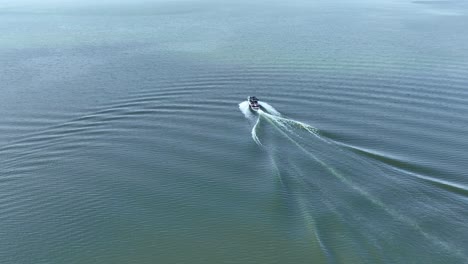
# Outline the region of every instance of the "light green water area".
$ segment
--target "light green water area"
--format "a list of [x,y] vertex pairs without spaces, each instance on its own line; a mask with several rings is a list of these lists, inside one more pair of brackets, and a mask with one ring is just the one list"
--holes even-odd
[[[434,1],[386,0],[243,1],[175,0],[105,1],[101,2],[1,0],[0,11],[0,262],[11,264],[60,264],[67,263],[126,264],[289,263],[468,263],[468,2],[460,0]],[[257,95],[263,109],[252,112],[245,101],[248,95]]]

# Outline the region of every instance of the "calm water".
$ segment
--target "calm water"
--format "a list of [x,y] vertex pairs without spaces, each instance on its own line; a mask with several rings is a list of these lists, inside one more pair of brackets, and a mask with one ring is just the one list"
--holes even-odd
[[[468,263],[468,3],[464,1],[357,0],[353,1],[198,1],[147,1],[93,4],[0,2],[0,262],[12,264],[109,263]],[[264,108],[258,113],[250,112],[244,101],[248,95],[258,95]]]

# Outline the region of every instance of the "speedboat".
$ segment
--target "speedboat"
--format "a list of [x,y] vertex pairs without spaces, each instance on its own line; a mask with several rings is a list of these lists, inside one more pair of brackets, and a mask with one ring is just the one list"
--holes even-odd
[[258,111],[260,108],[260,104],[258,103],[258,99],[254,96],[249,96],[248,99],[249,105],[251,110],[252,109],[254,111]]

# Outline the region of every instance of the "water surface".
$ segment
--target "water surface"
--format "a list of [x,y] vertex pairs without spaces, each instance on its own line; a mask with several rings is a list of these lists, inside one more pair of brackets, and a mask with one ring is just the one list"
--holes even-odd
[[[468,50],[467,5],[464,1],[239,1],[198,1],[156,1],[84,3],[0,2],[0,92],[0,189],[0,222],[1,228],[0,257],[5,263],[410,263],[466,263],[468,238],[467,121]],[[244,102],[248,94],[261,98],[264,108],[259,114],[249,111]]]

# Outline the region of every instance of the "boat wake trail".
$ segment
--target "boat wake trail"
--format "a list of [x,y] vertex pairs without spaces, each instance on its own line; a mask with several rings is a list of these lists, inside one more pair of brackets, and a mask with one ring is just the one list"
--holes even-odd
[[[429,227],[433,224],[448,222],[449,216],[440,216],[440,208],[447,210],[447,206],[454,206],[448,198],[435,196],[431,189],[409,179],[399,171],[361,155],[340,147],[336,142],[321,135],[319,130],[305,123],[285,117],[265,101],[260,103],[262,109],[251,111],[247,101],[239,104],[240,110],[253,125],[251,133],[252,138],[267,154],[271,163],[272,172],[279,179],[281,192],[287,192],[286,199],[293,199],[292,214],[298,215],[302,223],[295,228],[307,227],[316,256],[322,256],[323,262],[341,262],[345,259],[350,263],[373,263],[377,262],[392,263],[402,263],[410,261],[415,251],[426,252],[420,259],[424,262],[443,262],[450,259],[457,263],[468,260],[462,249],[467,239],[448,237],[446,231],[450,230],[434,231]],[[451,216],[461,221],[466,217],[462,205],[455,207]],[[408,244],[404,241],[421,241],[419,245]],[[422,221],[419,216],[423,214],[431,220]],[[394,254],[395,249],[402,253],[398,255]]]
[[306,131],[313,135],[317,136],[318,138],[322,139],[324,138],[319,137],[317,129],[305,123],[298,121],[282,117],[280,113],[271,105],[265,102],[259,102],[261,106],[265,111],[261,109],[257,110],[258,116],[253,113],[250,109],[248,101],[245,101],[239,104],[239,108],[247,119],[254,121],[254,125],[251,132],[252,138],[258,145],[263,146],[259,139],[257,135],[257,131],[262,117],[268,120],[272,121],[277,125],[291,133],[294,133],[294,129],[301,129]]

